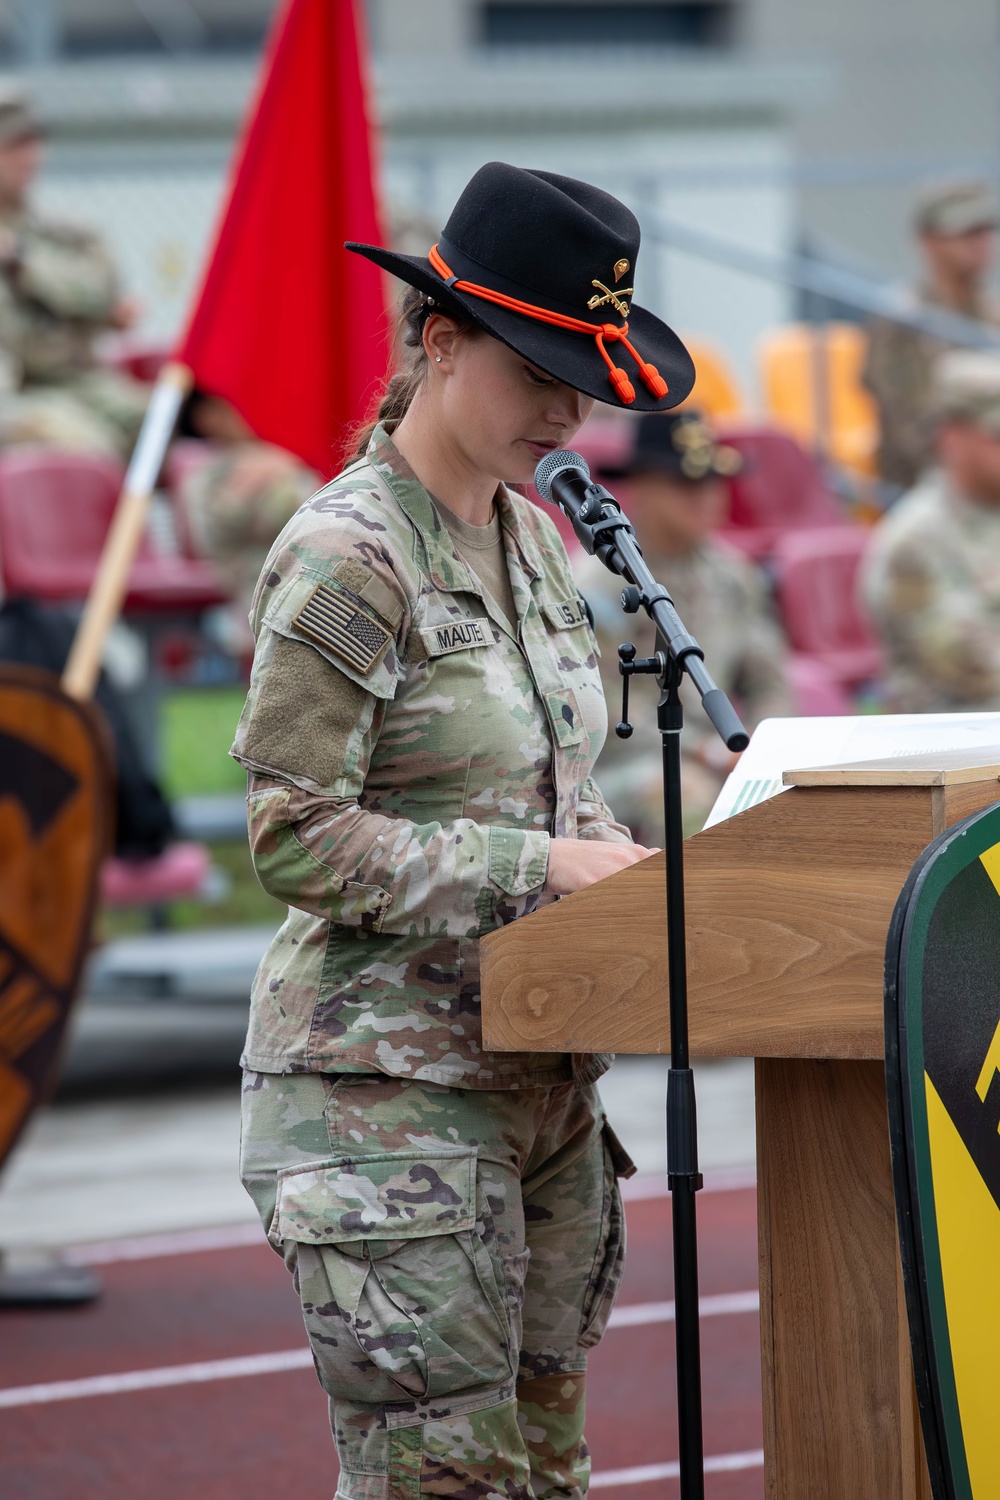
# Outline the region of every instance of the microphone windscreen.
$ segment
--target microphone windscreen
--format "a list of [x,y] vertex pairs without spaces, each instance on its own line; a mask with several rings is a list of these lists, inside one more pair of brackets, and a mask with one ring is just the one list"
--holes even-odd
[[589,466],[583,456],[573,450],[554,450],[543,457],[536,467],[534,478],[535,486],[540,496],[546,501],[552,503],[551,486],[555,475],[566,468],[582,471],[589,481],[590,475]]

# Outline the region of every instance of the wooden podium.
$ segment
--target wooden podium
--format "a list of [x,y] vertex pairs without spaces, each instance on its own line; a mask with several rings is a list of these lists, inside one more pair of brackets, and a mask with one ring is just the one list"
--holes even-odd
[[[931,1500],[916,1408],[896,1235],[883,1068],[883,962],[889,920],[910,868],[925,846],[948,826],[1000,799],[1000,750],[906,757],[785,774],[790,790],[694,836],[685,844],[691,1052],[698,1055],[755,1057],[765,1477],[768,1500]],[[657,1054],[669,1050],[662,854],[482,939],[484,1044],[490,1049]]]

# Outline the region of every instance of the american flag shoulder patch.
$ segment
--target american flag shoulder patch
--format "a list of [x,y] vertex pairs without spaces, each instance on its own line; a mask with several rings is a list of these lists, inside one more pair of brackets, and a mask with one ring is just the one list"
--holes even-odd
[[293,627],[331,651],[362,675],[368,675],[379,661],[392,637],[390,630],[340,592],[320,582],[292,620]]

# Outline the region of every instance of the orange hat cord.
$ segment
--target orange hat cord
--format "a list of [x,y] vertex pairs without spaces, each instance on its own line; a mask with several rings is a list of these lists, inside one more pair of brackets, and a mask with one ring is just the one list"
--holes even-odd
[[571,317],[522,301],[486,287],[456,278],[434,244],[429,253],[430,264],[449,286],[466,294],[475,296],[538,321],[572,332],[582,333],[594,338],[599,352],[608,368],[610,383],[624,405],[635,401],[635,390],[625,371],[614,364],[605,347],[605,343],[621,342],[632,356],[647,387],[658,400],[668,395],[668,385],[654,365],[643,360],[628,338],[628,323],[624,322],[620,327],[609,323],[597,326],[584,320]]

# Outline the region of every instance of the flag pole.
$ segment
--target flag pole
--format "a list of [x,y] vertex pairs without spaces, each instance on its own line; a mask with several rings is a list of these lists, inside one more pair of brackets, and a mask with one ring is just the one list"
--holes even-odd
[[167,362],[157,377],[135,446],[101,556],[63,674],[62,685],[67,695],[80,701],[92,697],[99,676],[105,641],[121,610],[127,589],[129,575],[145,531],[151,499],[183,402],[193,383],[192,373],[183,363]]

